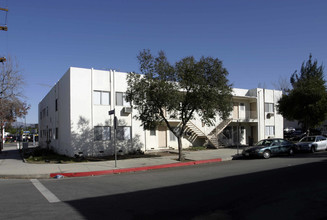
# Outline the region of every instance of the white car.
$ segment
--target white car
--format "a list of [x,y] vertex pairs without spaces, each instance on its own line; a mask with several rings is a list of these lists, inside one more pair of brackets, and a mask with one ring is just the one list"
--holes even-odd
[[327,138],[323,136],[305,136],[307,137],[303,137],[296,145],[297,145],[296,150],[301,151],[309,151],[313,153],[314,152],[323,150],[327,150]]

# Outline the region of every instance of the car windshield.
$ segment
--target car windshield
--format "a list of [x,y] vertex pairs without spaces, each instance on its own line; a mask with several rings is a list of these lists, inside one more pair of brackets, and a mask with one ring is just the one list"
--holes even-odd
[[270,146],[272,144],[273,140],[263,140],[259,141],[256,145],[257,146]]
[[299,141],[301,142],[315,142],[316,137],[312,136],[307,136],[309,137],[304,137],[304,138]]

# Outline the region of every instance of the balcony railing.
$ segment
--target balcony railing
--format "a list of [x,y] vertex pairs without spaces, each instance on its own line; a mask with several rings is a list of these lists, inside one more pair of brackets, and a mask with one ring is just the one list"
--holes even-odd
[[256,120],[258,119],[257,115],[257,111],[241,111],[237,112],[233,112],[232,116],[233,120],[237,119],[242,120]]

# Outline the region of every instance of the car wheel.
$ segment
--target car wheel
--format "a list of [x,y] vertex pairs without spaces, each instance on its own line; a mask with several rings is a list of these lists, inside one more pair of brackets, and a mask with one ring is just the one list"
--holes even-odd
[[288,153],[291,157],[292,156],[294,155],[294,149],[291,148]]
[[263,152],[263,155],[264,159],[269,159],[271,155],[271,152],[268,150],[267,150]]
[[311,153],[314,153],[315,151],[315,147],[313,145],[311,148]]

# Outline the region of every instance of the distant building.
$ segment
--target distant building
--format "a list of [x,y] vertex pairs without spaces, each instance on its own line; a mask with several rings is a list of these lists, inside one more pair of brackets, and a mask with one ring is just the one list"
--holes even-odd
[[[49,147],[61,154],[71,156],[78,155],[97,156],[114,154],[113,139],[113,115],[108,115],[109,111],[114,109],[118,120],[116,141],[119,152],[124,153],[142,150],[141,151],[177,148],[177,139],[165,125],[152,130],[144,130],[140,122],[132,117],[137,113],[124,99],[127,88],[126,77],[128,73],[111,70],[101,70],[77,68],[71,67],[43,99],[39,104],[39,143],[41,147]],[[250,144],[264,138],[275,137],[283,137],[283,117],[276,112],[276,104],[282,95],[281,91],[257,88],[252,90],[242,89],[233,89],[233,111],[229,119],[223,120],[217,117],[215,126],[205,126],[197,116],[187,124],[187,129],[182,140],[183,148],[208,144],[216,147],[240,144]],[[180,120],[170,120],[173,126],[178,127]]]

